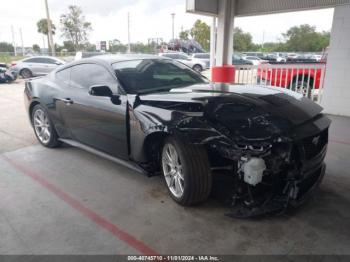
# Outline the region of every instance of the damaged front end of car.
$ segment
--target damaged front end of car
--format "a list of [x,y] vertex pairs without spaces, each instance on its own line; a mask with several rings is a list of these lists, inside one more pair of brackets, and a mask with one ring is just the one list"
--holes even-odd
[[[322,180],[325,170],[324,160],[327,149],[330,120],[323,114],[320,106],[305,98],[296,98],[281,92],[270,94],[256,94],[256,89],[238,87],[234,92],[202,92],[198,90],[191,93],[173,93],[168,100],[168,95],[142,96],[134,111],[134,118],[141,123],[143,133],[160,132],[178,136],[191,143],[205,147],[208,153],[213,181],[212,195],[230,206],[229,216],[242,218],[258,216],[269,213],[281,213],[289,207],[301,204],[314,190]],[[136,138],[141,136],[132,134],[136,143],[140,143]],[[132,128],[136,133],[137,128]]]
[[[219,141],[208,144],[210,154],[214,155],[217,153],[226,160],[226,167],[220,170],[219,166],[213,169],[217,171],[216,177],[227,177],[218,182],[214,192],[218,195],[228,204],[232,207],[232,211],[228,215],[235,217],[249,217],[256,216],[268,213],[280,213],[286,210],[289,205],[295,206],[301,204],[307,197],[318,185],[322,180],[325,170],[324,160],[327,147],[328,131],[327,129],[317,134],[298,140],[294,140],[287,137],[278,137],[269,141],[259,141],[259,143],[251,143],[251,141],[241,141],[241,145],[224,145]],[[231,166],[227,164],[231,161]]]
[[[177,126],[180,131],[185,132],[191,137],[191,141],[206,146],[211,164],[214,182],[213,195],[231,206],[231,210],[227,215],[240,218],[252,217],[270,213],[282,213],[290,206],[300,205],[317,188],[325,173],[324,159],[327,152],[329,119],[320,113],[301,123],[296,125],[289,120],[255,106],[245,104],[240,102],[230,103],[225,102],[219,103],[216,99],[214,108],[210,108],[209,100],[204,119],[192,118],[183,122]],[[234,109],[240,111],[235,113]],[[191,132],[191,127],[195,127]]]

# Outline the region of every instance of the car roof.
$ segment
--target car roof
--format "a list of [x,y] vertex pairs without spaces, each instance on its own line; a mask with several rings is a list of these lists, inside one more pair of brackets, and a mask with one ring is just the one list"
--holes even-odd
[[28,57],[21,60],[19,61],[25,62],[30,59],[41,58],[51,59],[62,62],[66,63],[67,62],[59,58],[51,56],[30,56],[32,57]]
[[174,51],[166,51],[168,52],[163,52],[159,53],[159,55],[163,55],[174,54],[179,54],[188,56],[189,55],[184,52]]
[[92,57],[87,59],[81,60],[79,61],[95,60],[109,63],[110,64],[117,62],[124,61],[132,60],[145,59],[164,59],[166,58],[162,58],[156,55],[144,54],[120,54],[116,55],[101,55]]
[[119,54],[115,55],[107,54],[105,55],[100,55],[87,58],[83,58],[66,64],[64,66],[60,67],[58,71],[60,71],[64,69],[75,65],[87,63],[91,63],[104,64],[110,66],[111,64],[123,61],[137,60],[148,59],[166,60],[170,60],[169,58],[157,56],[158,55],[140,54]]
[[31,57],[24,58],[24,60],[28,59],[37,58],[46,58],[59,59],[59,58],[51,56],[29,56]]

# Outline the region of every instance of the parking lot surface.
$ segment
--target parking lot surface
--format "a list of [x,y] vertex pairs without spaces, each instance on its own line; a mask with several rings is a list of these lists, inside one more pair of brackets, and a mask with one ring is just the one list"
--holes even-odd
[[185,208],[174,203],[168,195],[161,177],[148,178],[124,167],[81,150],[67,146],[57,149],[46,149],[38,144],[29,123],[23,103],[24,81],[19,80],[14,84],[0,84],[0,254],[7,254],[194,254],[350,254],[350,160],[350,118],[331,116],[333,123],[331,127],[326,176],[316,195],[302,207],[281,216],[269,216],[256,219],[234,220],[224,215],[228,210],[213,198],[200,206]]

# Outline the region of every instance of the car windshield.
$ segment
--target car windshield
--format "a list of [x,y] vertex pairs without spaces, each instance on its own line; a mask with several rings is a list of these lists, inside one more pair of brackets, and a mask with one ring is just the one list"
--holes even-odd
[[175,88],[180,88],[195,84],[208,83],[207,79],[181,63],[172,60],[164,59],[144,59],[140,60],[133,60],[117,62],[112,65],[118,78],[118,79],[126,91],[131,94],[146,93],[169,90]]

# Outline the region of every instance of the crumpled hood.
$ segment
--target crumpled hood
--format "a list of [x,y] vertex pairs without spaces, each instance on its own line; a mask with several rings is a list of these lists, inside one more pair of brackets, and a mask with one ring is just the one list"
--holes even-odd
[[282,88],[253,85],[228,85],[206,84],[204,85],[197,85],[184,88],[174,89],[169,92],[165,92],[140,96],[140,101],[147,101],[147,104],[154,102],[154,106],[165,108],[168,102],[171,106],[171,110],[178,111],[202,111],[205,118],[216,127],[224,127],[232,135],[237,135],[246,139],[266,139],[270,137],[274,134],[281,133],[301,124],[315,117],[322,111],[322,107],[299,94]]

